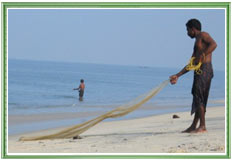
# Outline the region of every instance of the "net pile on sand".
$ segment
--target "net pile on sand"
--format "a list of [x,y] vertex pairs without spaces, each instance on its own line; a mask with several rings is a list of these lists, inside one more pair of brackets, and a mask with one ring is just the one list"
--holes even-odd
[[29,137],[22,137],[18,140],[23,141],[43,140],[48,139],[53,139],[70,138],[78,136],[82,133],[84,132],[98,123],[108,118],[114,118],[123,116],[135,110],[150,99],[161,91],[169,82],[169,80],[167,80],[163,82],[158,86],[147,93],[142,95],[138,97],[134,100],[130,102],[129,103],[118,107],[113,110],[106,113],[98,117],[80,124],[74,126],[66,129],[54,134],[41,136]]

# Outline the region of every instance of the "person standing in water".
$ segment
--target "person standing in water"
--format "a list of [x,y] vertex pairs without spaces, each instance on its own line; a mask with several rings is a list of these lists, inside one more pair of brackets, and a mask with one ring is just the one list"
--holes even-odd
[[[194,59],[192,63],[195,65],[199,64],[201,61],[201,65],[199,69],[200,70],[194,71],[194,79],[192,89],[193,100],[191,114],[195,113],[195,115],[192,123],[190,127],[183,131],[181,132],[189,133],[193,133],[206,132],[205,116],[207,103],[211,81],[213,77],[212,58],[212,53],[215,49],[217,46],[216,42],[214,41],[210,35],[206,32],[201,31],[201,24],[199,20],[195,19],[190,19],[186,24],[187,29],[187,33],[190,38],[195,38],[194,50],[192,56]],[[176,84],[179,77],[188,72],[189,70],[187,65],[178,73],[174,75],[170,76],[170,80],[171,84]],[[198,128],[196,128],[197,124],[200,119],[200,124]]]
[[80,81],[80,84],[78,88],[74,88],[73,90],[78,90],[79,92],[79,100],[82,101],[83,101],[84,90],[85,88],[84,80],[82,78]]

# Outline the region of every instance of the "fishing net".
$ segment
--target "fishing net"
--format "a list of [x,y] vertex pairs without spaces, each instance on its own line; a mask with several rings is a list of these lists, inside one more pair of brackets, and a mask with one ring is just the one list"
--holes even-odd
[[108,118],[115,118],[123,116],[135,110],[150,99],[161,91],[169,82],[169,80],[167,80],[163,82],[158,86],[147,93],[142,95],[138,97],[132,101],[124,105],[118,107],[98,117],[80,124],[76,125],[66,129],[54,134],[46,135],[42,136],[26,137],[22,137],[18,140],[23,141],[44,140],[47,139],[53,139],[70,138],[78,136],[82,133],[84,132],[98,123]]

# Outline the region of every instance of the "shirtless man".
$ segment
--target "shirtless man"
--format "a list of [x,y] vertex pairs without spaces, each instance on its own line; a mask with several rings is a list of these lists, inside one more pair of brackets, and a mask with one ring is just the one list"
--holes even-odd
[[78,90],[79,92],[79,100],[82,101],[83,101],[84,90],[85,88],[84,80],[82,78],[80,81],[80,84],[78,88],[74,88],[73,90]]
[[[194,50],[192,56],[193,57],[195,57],[194,61],[194,65],[196,65],[200,62],[202,62],[202,64],[200,68],[201,72],[194,72],[194,78],[192,90],[193,100],[191,114],[195,113],[195,115],[192,123],[190,127],[183,131],[181,132],[191,133],[206,132],[205,117],[206,108],[211,81],[213,77],[212,60],[212,53],[215,49],[217,46],[216,42],[212,39],[210,35],[206,32],[201,31],[201,23],[196,19],[190,19],[186,24],[187,29],[187,33],[190,38],[195,38]],[[186,70],[186,65],[180,72],[174,75],[170,76],[170,80],[171,84],[176,84],[179,77],[188,72],[190,70]],[[198,128],[196,128],[197,124],[200,119],[200,124]]]

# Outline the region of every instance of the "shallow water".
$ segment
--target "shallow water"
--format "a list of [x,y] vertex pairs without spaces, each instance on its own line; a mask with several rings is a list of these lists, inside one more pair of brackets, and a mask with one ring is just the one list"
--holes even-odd
[[[133,99],[147,92],[169,78],[170,75],[176,73],[181,69],[131,66],[105,65],[95,64],[68,63],[58,62],[29,61],[23,60],[12,60],[10,59],[8,63],[8,114],[10,118],[16,115],[27,115],[55,113],[76,112],[106,112],[111,110],[116,107],[129,102]],[[190,72],[179,79],[177,85],[169,85],[163,89],[160,93],[150,100],[147,104],[155,108],[149,109],[143,108],[135,111],[119,119],[128,119],[142,117],[159,114],[190,110],[192,98],[191,92],[193,73]],[[14,126],[9,126],[9,134],[14,134],[24,132],[27,130],[50,128],[70,125],[86,121],[92,117],[82,117],[75,119],[69,119],[61,121],[53,121],[30,123]],[[212,100],[225,100],[225,73],[220,71],[215,71],[210,92],[209,101],[209,106],[224,105],[224,102],[217,103]],[[78,99],[78,92],[71,89],[78,87],[80,79],[84,79],[86,86],[84,97],[84,101],[80,102]],[[114,119],[108,119],[109,122]]]

